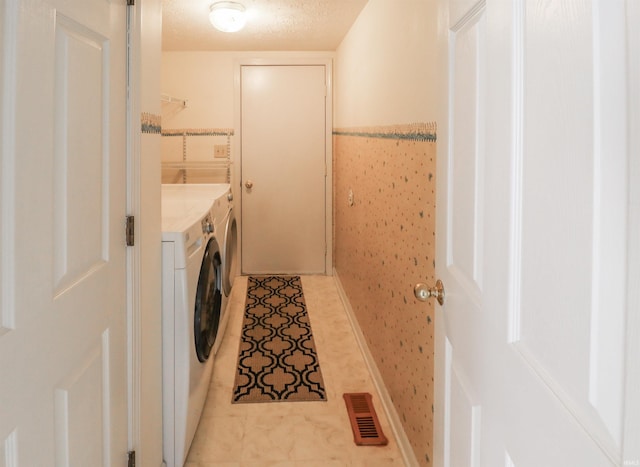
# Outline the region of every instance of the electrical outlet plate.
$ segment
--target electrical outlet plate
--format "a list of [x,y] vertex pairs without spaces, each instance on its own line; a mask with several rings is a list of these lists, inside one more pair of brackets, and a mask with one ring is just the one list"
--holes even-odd
[[217,158],[226,158],[227,156],[227,146],[225,145],[214,145],[214,157]]

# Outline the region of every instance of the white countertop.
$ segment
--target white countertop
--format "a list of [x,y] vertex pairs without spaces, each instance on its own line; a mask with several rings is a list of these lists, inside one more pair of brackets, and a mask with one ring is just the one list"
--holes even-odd
[[173,232],[177,233],[184,232],[200,220],[203,216],[209,212],[215,200],[229,190],[229,184],[163,184],[161,190],[161,198],[162,232]]

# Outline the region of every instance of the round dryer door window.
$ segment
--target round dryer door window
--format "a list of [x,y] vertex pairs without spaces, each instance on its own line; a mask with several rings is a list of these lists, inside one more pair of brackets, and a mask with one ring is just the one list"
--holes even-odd
[[221,260],[219,248],[215,239],[211,238],[208,242],[201,266],[196,294],[194,326],[195,338],[195,348],[197,356],[200,362],[206,361],[210,354],[217,335],[221,314],[222,293],[221,288]]

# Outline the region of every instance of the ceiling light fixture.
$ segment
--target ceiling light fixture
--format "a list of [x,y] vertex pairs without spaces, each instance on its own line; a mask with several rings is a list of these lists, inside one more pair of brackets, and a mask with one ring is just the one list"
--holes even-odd
[[246,22],[245,7],[240,3],[229,1],[222,1],[211,4],[209,17],[210,21],[215,28],[223,32],[236,32],[240,30],[245,26]]

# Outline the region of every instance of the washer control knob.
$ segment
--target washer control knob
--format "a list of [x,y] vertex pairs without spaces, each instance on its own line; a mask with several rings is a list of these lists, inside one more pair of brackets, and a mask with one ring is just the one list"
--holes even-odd
[[202,223],[202,227],[203,233],[208,234],[210,234],[214,232],[214,226],[210,220],[209,219],[205,219]]

